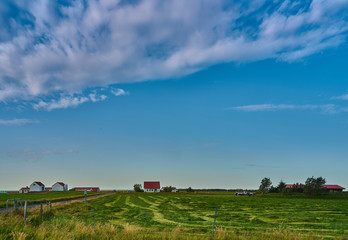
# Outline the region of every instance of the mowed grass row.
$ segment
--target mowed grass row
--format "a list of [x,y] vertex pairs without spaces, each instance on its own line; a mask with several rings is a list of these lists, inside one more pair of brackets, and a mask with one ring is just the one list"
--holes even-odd
[[[276,229],[284,229],[305,234],[330,237],[343,236],[348,235],[348,201],[345,200],[276,198],[220,196],[203,196],[180,194],[154,194],[139,193],[135,194],[117,194],[112,196],[90,201],[88,206],[95,209],[97,221],[110,223],[122,228],[126,223],[139,228],[154,228],[158,229],[173,228],[180,226],[193,231],[207,232],[211,231],[216,207],[218,207],[217,227],[241,232],[245,231],[252,232],[272,231]],[[90,219],[91,213],[81,204],[75,204],[70,208],[63,208],[60,215],[72,215],[86,220]]]
[[[348,201],[343,199],[313,199],[246,197],[224,196],[204,196],[184,194],[161,193],[157,194],[145,193],[117,193],[113,195],[87,201],[89,206],[85,207],[83,202],[77,202],[69,204],[59,204],[54,207],[53,214],[42,222],[37,219],[38,212],[30,212],[28,223],[25,227],[20,224],[6,226],[13,217],[7,216],[1,219],[6,224],[0,227],[0,237],[5,235],[22,233],[27,236],[33,236],[26,239],[40,239],[37,234],[40,229],[45,232],[42,239],[53,239],[59,236],[51,230],[62,224],[62,228],[67,228],[71,231],[79,226],[86,230],[80,234],[71,232],[73,239],[87,239],[94,234],[92,226],[92,208],[94,208],[97,225],[97,229],[100,239],[149,239],[149,235],[153,239],[209,239],[214,219],[215,210],[218,206],[218,213],[216,225],[218,233],[217,239],[337,239],[347,239],[348,231]],[[20,217],[16,216],[14,221],[20,221]]]

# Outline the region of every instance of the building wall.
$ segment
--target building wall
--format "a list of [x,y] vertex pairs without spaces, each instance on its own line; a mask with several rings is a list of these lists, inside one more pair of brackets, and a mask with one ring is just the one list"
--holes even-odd
[[44,186],[41,186],[36,183],[32,183],[30,186],[30,192],[40,192],[45,190]]
[[64,187],[61,185],[57,183],[56,182],[53,186],[52,184],[52,191],[64,191]]
[[159,187],[158,189],[152,189],[146,188],[145,187],[144,192],[160,192],[160,191]]
[[63,186],[58,183],[54,183],[56,184],[52,185],[52,191],[67,191],[68,189],[68,187],[66,183],[64,186]]

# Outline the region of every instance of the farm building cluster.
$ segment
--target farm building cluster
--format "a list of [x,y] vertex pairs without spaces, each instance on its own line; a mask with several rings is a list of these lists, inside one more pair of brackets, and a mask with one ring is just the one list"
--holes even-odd
[[[328,193],[329,192],[342,192],[345,188],[338,185],[322,185],[322,188],[326,189]],[[286,188],[288,189],[295,188],[304,188],[304,184],[286,184]]]
[[98,187],[76,187],[69,190],[67,184],[63,182],[57,182],[50,187],[46,187],[42,182],[38,181],[34,181],[30,186],[31,187],[25,186],[27,187],[22,187],[19,191],[19,193],[39,192],[56,191],[83,191],[88,190],[86,191],[100,192],[100,188]]
[[[165,189],[165,187],[160,188],[160,182],[158,181],[144,181],[144,192],[157,192],[164,191]],[[170,187],[172,193],[173,192],[177,192],[179,191],[175,188],[177,187]]]

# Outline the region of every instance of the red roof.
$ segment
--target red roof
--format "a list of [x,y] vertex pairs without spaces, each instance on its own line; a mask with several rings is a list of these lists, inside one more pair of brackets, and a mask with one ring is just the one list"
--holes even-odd
[[52,189],[52,187],[47,187],[44,189],[48,190]]
[[324,187],[328,189],[342,190],[346,188],[344,188],[338,185],[321,185]]
[[56,182],[59,184],[64,187],[66,185],[62,182]]
[[40,186],[44,186],[44,184],[38,181],[33,182],[37,184]]
[[19,190],[29,190],[31,189],[27,186],[28,187],[23,187]]
[[[331,189],[340,190],[346,189],[338,185],[322,185],[323,188]],[[295,184],[286,184],[286,188],[291,188],[295,187]],[[302,188],[305,186],[302,184],[298,184],[299,189],[300,188]]]
[[147,189],[160,189],[160,182],[158,181],[146,181],[148,182],[144,182],[144,188]]

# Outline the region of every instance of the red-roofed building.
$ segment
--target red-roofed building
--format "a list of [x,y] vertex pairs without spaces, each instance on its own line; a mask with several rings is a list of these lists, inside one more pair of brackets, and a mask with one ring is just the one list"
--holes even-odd
[[160,192],[160,182],[158,181],[145,181],[144,184],[144,192]]
[[62,182],[57,182],[53,185],[52,186],[52,191],[68,191],[68,185]]
[[19,193],[29,193],[30,189],[27,185],[26,187],[22,187],[19,191]]
[[45,191],[45,185],[42,183],[38,181],[33,182],[30,186],[30,192],[40,192]]
[[330,192],[342,192],[345,188],[342,187],[338,185],[321,185],[328,190]]
[[83,191],[85,190],[95,192],[100,192],[100,188],[98,187],[76,187],[71,190],[78,191]]
[[45,187],[45,190],[48,191],[52,191],[52,187]]
[[[342,187],[338,185],[322,185],[322,187],[327,189],[327,191],[332,192],[342,192],[345,188]],[[286,184],[286,188],[302,188],[305,186],[302,184],[297,184],[299,185],[293,184]]]

